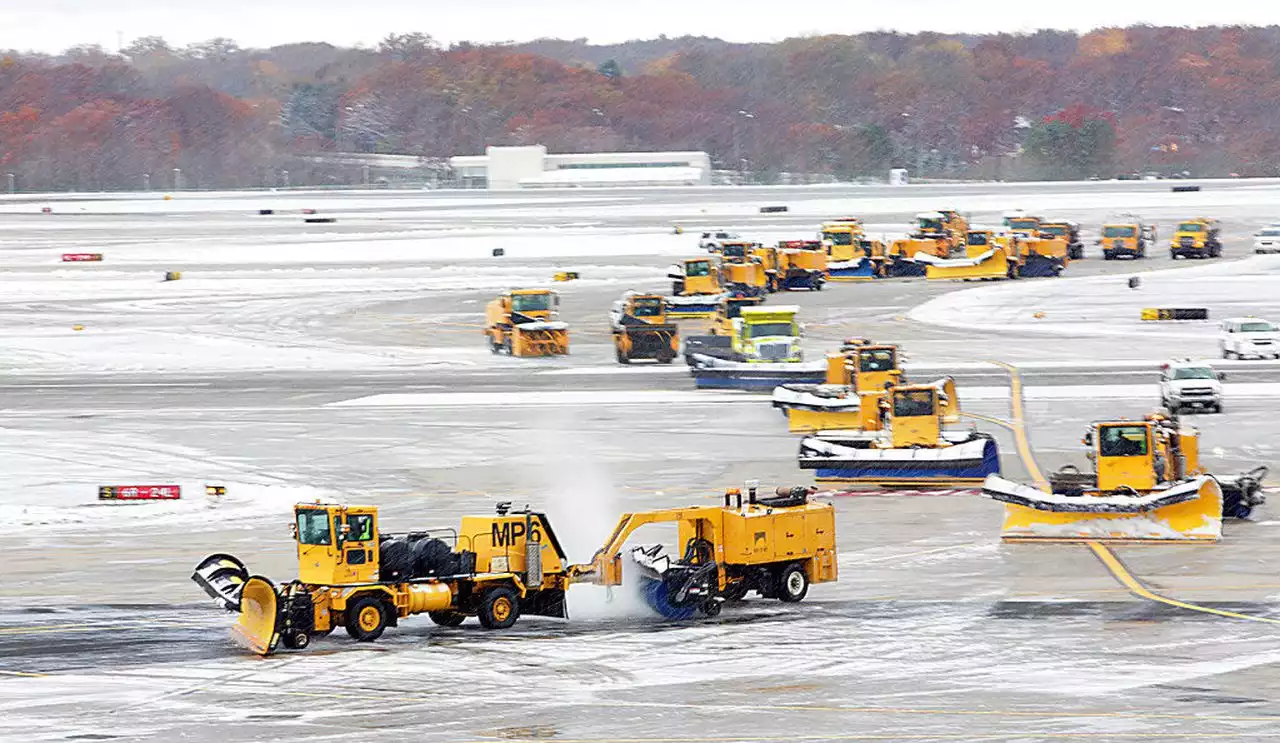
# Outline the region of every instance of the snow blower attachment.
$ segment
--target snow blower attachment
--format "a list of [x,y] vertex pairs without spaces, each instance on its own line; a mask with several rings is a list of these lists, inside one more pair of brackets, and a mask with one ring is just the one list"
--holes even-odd
[[1198,432],[1158,412],[1141,421],[1125,420],[1094,423],[1084,438],[1096,471],[1087,474],[1070,465],[1051,475],[1048,492],[993,476],[984,483],[983,494],[1006,504],[1002,538],[1007,541],[1066,541],[1089,540],[1158,541],[1215,541],[1220,538],[1223,517],[1245,518],[1263,498],[1260,492],[1265,466],[1237,476],[1217,478],[1204,472],[1199,461]]
[[802,601],[810,584],[837,580],[834,510],[830,503],[811,502],[812,489],[804,487],[778,488],[772,497],[758,497],[756,481],[749,481],[746,503],[740,489],[726,491],[723,506],[707,506],[623,514],[609,539],[588,564],[569,567],[573,580],[614,587],[623,584],[622,549],[629,536],[642,526],[655,523],[676,523],[678,544],[683,551],[679,560],[663,554],[661,546],[638,547],[630,551],[631,563],[638,575],[642,597],[655,612],[669,619],[686,619],[700,613],[711,617],[719,613],[722,601],[739,601],[750,591],[786,602]]
[[883,487],[954,486],[980,483],[989,475],[1000,471],[998,448],[993,438],[976,430],[951,428],[959,422],[959,405],[953,380],[949,376],[930,384],[889,386],[886,392],[862,392],[861,428],[845,430],[824,430],[802,439],[799,454],[800,468],[814,470],[819,483],[856,484]]
[[615,587],[622,584],[621,551],[629,534],[648,523],[676,523],[684,553],[675,561],[652,549],[632,556],[647,600],[661,615],[676,619],[719,613],[721,601],[740,599],[750,590],[786,601],[800,601],[811,584],[837,579],[833,506],[810,502],[808,488],[789,489],[771,498],[757,498],[754,485],[744,506],[740,491],[729,491],[723,507],[690,507],[624,515],[609,540],[587,564],[570,565],[545,514],[499,504],[495,515],[463,517],[459,527],[393,535],[378,534],[376,507],[313,503],[294,506],[294,530],[299,568],[299,577],[281,586],[249,573],[243,562],[227,554],[213,554],[198,565],[191,578],[224,609],[238,614],[234,633],[254,654],[269,655],[279,647],[302,649],[341,626],[357,641],[373,641],[404,618],[425,613],[440,626],[455,627],[474,615],[485,629],[507,629],[523,614],[567,618],[565,592],[575,581]]

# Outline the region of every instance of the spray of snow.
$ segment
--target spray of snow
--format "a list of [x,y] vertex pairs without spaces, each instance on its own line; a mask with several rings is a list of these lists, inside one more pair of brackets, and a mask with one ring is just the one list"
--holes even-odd
[[[572,562],[588,562],[609,536],[623,511],[621,500],[608,471],[598,462],[583,454],[591,451],[590,442],[575,430],[572,411],[547,419],[546,435],[541,438],[541,459],[546,489],[545,509],[563,549]],[[636,587],[629,582],[624,586],[609,588],[587,584],[572,585],[567,597],[570,618],[574,620],[598,620],[642,617],[651,615]]]

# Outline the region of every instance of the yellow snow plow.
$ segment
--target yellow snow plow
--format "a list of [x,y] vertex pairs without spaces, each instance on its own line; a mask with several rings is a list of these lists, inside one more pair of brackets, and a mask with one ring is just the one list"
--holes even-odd
[[788,419],[789,432],[810,433],[823,430],[866,428],[865,415],[873,422],[878,420],[877,406],[887,387],[903,382],[897,346],[887,344],[874,344],[865,339],[846,340],[839,353],[828,354],[825,384],[788,384],[777,387],[773,393],[773,406],[784,411]]
[[1006,541],[1072,541],[1087,540],[1213,542],[1221,537],[1223,516],[1243,518],[1263,499],[1260,492],[1266,468],[1231,477],[1215,477],[1204,472],[1199,460],[1198,432],[1159,412],[1140,420],[1118,420],[1093,423],[1083,440],[1096,470],[1088,474],[1070,465],[1051,475],[1048,492],[991,475],[983,485],[983,494],[1006,504],[1002,538]]
[[487,304],[485,338],[493,354],[502,353],[517,357],[567,355],[569,351],[568,324],[557,320],[559,301],[557,293],[543,289],[522,289],[507,292]]
[[1012,278],[1015,266],[1013,249],[1009,246],[1017,239],[1012,236],[997,235],[993,230],[968,230],[963,244],[952,248],[948,253],[942,256],[924,255],[917,256],[916,260],[926,264],[925,277],[930,280],[959,279],[997,279]]
[[959,406],[953,379],[947,377],[928,384],[896,385],[884,391],[861,394],[861,428],[848,430],[825,430],[802,438],[799,455],[800,469],[814,469],[817,482],[855,484],[881,487],[950,486],[981,483],[987,475],[1000,473],[999,450],[993,437],[975,430],[958,428]]

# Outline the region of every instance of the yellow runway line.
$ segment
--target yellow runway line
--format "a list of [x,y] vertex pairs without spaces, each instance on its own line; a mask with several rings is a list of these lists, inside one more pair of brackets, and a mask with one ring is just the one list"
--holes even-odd
[[28,678],[43,678],[48,676],[49,674],[30,672],[0,670],[0,676],[6,676]]
[[1009,373],[1011,386],[1012,429],[1020,456],[1024,463],[1036,486],[1040,488],[1048,488],[1048,483],[1035,461],[1026,431],[1022,384],[1019,372],[1015,366],[1001,361],[992,361],[997,365],[1003,367]]
[[1095,541],[1089,541],[1087,545],[1118,581],[1126,587],[1131,593],[1145,599],[1188,610],[1236,619],[1274,624],[1280,624],[1280,620],[1253,616],[1184,602],[1157,594],[1147,588],[1135,577],[1128,570],[1119,559],[1107,546]]

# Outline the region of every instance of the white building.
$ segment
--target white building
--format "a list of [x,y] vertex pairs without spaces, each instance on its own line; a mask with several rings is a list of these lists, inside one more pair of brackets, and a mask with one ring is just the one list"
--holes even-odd
[[551,187],[575,187],[711,185],[711,166],[709,156],[703,152],[656,152],[548,154],[545,147],[540,146],[488,147],[484,156],[457,156],[450,159],[450,165],[463,184],[494,189],[509,189]]

